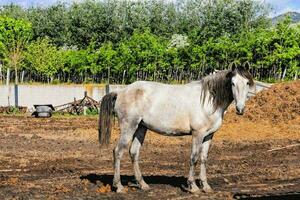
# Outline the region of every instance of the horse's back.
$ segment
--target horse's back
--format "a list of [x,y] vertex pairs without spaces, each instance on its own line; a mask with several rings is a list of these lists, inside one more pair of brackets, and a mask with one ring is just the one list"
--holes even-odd
[[[129,85],[117,94],[116,109],[118,116],[122,119],[127,119],[142,120],[148,128],[167,133],[176,133],[180,132],[185,133],[190,133],[190,119],[192,118],[191,113],[194,113],[195,109],[199,108],[199,90],[195,89],[194,86],[188,85],[171,85],[160,83],[144,81],[139,81]],[[155,129],[155,127],[159,127],[159,129]]]
[[149,89],[165,89],[169,88],[167,89],[174,88],[181,88],[185,86],[186,85],[172,84],[168,84],[162,83],[151,81],[137,81],[127,86],[125,89],[127,88],[128,89],[140,88]]
[[124,96],[123,95],[128,97],[135,102],[141,101],[145,101],[145,103],[151,100],[152,104],[159,103],[157,104],[162,104],[166,103],[170,105],[173,104],[179,104],[186,103],[188,98],[189,99],[193,96],[198,95],[199,97],[198,91],[194,89],[193,85],[186,84],[186,85],[174,85],[155,82],[147,81],[137,81],[129,85],[123,90],[121,95]]

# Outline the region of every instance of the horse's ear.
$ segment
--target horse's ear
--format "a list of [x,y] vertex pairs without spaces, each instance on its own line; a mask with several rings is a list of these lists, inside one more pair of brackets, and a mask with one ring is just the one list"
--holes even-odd
[[250,67],[250,63],[247,61],[244,65],[244,69],[248,71],[249,71]]
[[232,72],[236,70],[237,67],[235,62],[234,61],[231,65],[231,70]]

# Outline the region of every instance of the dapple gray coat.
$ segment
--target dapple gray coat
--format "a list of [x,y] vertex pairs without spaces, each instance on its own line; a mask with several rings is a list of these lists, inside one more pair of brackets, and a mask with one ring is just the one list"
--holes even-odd
[[101,105],[99,124],[99,138],[100,144],[109,143],[111,125],[110,121],[112,113],[115,112],[119,122],[121,133],[119,141],[114,151],[114,171],[115,169],[113,184],[116,188],[118,192],[123,192],[123,187],[120,180],[120,161],[123,153],[131,142],[130,153],[134,167],[135,177],[141,188],[145,190],[150,188],[143,179],[138,162],[139,152],[144,140],[147,129],[151,130],[164,135],[171,136],[192,135],[192,147],[190,161],[190,169],[188,179],[188,190],[193,193],[200,191],[195,182],[195,167],[198,159],[200,156],[201,164],[200,179],[202,182],[204,191],[208,192],[212,190],[207,181],[205,164],[206,162],[210,143],[214,133],[220,128],[223,120],[224,113],[229,105],[235,100],[236,110],[238,114],[243,114],[244,108],[249,87],[254,84],[250,73],[244,68],[236,68],[234,64],[231,70],[218,71],[218,73],[204,77],[202,80],[183,85],[172,85],[143,81],[138,81],[115,93],[110,93],[103,97]]

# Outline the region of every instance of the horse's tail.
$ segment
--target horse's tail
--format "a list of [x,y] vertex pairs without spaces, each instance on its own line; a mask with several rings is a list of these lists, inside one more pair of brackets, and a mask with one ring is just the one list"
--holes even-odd
[[112,125],[111,124],[111,120],[113,116],[113,112],[115,104],[115,102],[117,98],[117,93],[112,92],[105,95],[102,99],[100,108],[99,119],[99,124],[98,131],[99,141],[100,145],[105,144],[109,144],[111,133],[111,129]]

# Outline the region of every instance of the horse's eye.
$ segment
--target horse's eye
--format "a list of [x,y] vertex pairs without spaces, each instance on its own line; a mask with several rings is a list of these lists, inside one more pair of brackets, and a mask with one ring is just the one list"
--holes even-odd
[[248,83],[247,81],[247,85],[250,85],[249,81]]
[[232,82],[231,85],[234,86],[236,85]]

